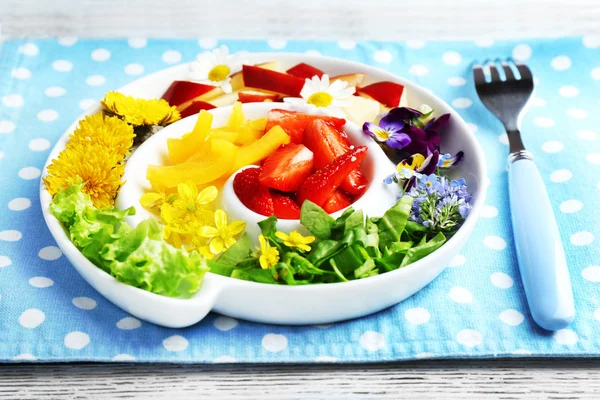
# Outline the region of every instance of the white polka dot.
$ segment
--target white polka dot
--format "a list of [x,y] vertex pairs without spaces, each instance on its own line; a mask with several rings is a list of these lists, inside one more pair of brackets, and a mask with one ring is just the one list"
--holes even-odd
[[545,117],[538,117],[534,119],[534,124],[541,127],[548,128],[552,127],[555,125],[555,121],[549,118]]
[[326,363],[332,363],[337,362],[337,358],[329,356],[319,356],[315,358],[315,362]]
[[591,163],[596,165],[600,165],[600,153],[588,153],[586,157],[587,161]]
[[490,279],[491,283],[495,286],[501,289],[507,289],[513,286],[513,279],[508,275],[502,272],[496,272],[491,274]]
[[118,354],[111,359],[114,361],[135,361],[136,359],[136,358],[128,354]]
[[45,314],[41,310],[37,309],[28,309],[20,315],[19,319],[19,323],[22,327],[31,329],[37,327],[44,322],[45,318]]
[[31,361],[36,361],[38,358],[31,354],[27,353],[22,353],[12,358],[12,360]]
[[386,339],[381,333],[373,331],[367,331],[360,336],[359,342],[361,347],[366,350],[370,352],[374,352],[383,349],[386,345]]
[[571,243],[576,246],[584,246],[589,244],[593,242],[594,238],[593,234],[589,232],[585,231],[581,231],[571,235],[570,240]]
[[594,282],[600,282],[600,266],[592,266],[585,268],[582,272],[582,274],[583,278],[589,281]]
[[50,146],[50,142],[46,139],[41,138],[31,139],[28,145],[29,149],[33,151],[43,151],[47,150]]
[[467,289],[462,287],[456,286],[449,291],[449,295],[452,300],[458,303],[464,303],[462,304],[471,303],[473,299],[473,296],[471,292]]
[[600,36],[583,36],[582,41],[583,45],[588,48],[595,48],[600,47]]
[[0,241],[7,241],[12,242],[20,240],[22,237],[22,233],[16,230],[3,230],[5,231],[0,231]]
[[76,307],[83,310],[91,310],[95,308],[97,304],[96,301],[90,298],[86,297],[77,297],[72,299],[72,304]]
[[90,341],[90,337],[86,333],[78,331],[74,331],[67,334],[64,339],[64,345],[68,348],[76,350],[80,350],[87,346]]
[[581,210],[584,204],[580,201],[575,199],[571,199],[565,201],[560,204],[560,208],[561,212],[566,213],[573,213],[577,212]]
[[8,266],[12,264],[12,263],[11,259],[7,256],[0,256],[0,268],[3,268]]
[[52,86],[54,87],[50,87],[45,90],[45,95],[49,97],[58,97],[62,96],[66,93],[66,89],[63,88],[58,86]]
[[551,62],[551,65],[554,70],[561,71],[569,69],[571,67],[572,63],[570,58],[566,56],[558,56],[554,58],[553,58]]
[[121,329],[122,330],[133,330],[138,328],[142,325],[141,321],[135,318],[131,317],[125,317],[117,322],[116,324],[117,328]]
[[106,80],[104,76],[96,74],[96,75],[89,76],[86,80],[86,84],[90,86],[101,86],[105,84]]
[[467,347],[474,347],[480,344],[483,338],[480,332],[473,330],[469,329],[465,329],[458,332],[456,338],[459,343]]
[[287,40],[273,39],[267,41],[268,46],[272,48],[273,49],[282,49],[286,47],[287,45]]
[[531,100],[531,104],[534,106],[538,107],[542,107],[546,105],[546,100],[543,99],[538,97],[533,97]]
[[52,261],[57,259],[61,257],[62,256],[62,252],[58,247],[54,246],[49,246],[42,248],[38,253],[39,257],[45,260]]
[[425,47],[426,43],[425,41],[419,40],[407,40],[406,43],[407,47],[410,48],[415,49],[419,49]]
[[466,261],[466,257],[460,254],[453,257],[448,266],[449,267],[454,268],[463,265]]
[[530,46],[526,44],[519,44],[513,48],[512,55],[513,58],[518,61],[525,61],[529,59],[532,55],[532,50]]
[[572,117],[578,119],[583,119],[587,118],[588,114],[586,110],[575,108],[570,108],[567,110],[567,114]]
[[17,94],[9,94],[2,97],[2,103],[7,107],[9,107],[14,108],[23,106],[24,102],[23,98],[21,95]]
[[577,333],[570,329],[560,329],[554,333],[553,337],[556,342],[562,345],[566,345],[570,346],[576,344],[579,340]]
[[15,128],[15,124],[13,122],[5,120],[0,120],[0,134],[7,134],[13,132]]
[[228,331],[234,328],[238,325],[238,321],[236,319],[228,317],[222,316],[215,318],[214,325],[214,327],[219,330],[222,331]]
[[557,141],[548,141],[542,144],[542,150],[547,153],[557,153],[563,150],[565,145],[561,142]]
[[483,241],[485,246],[494,250],[502,250],[506,247],[506,243],[505,240],[500,237],[496,236],[486,236]]
[[142,48],[144,48],[147,44],[147,39],[145,38],[130,38],[128,41],[128,43],[129,47],[137,49]]
[[239,361],[234,357],[225,355],[216,358],[212,361],[215,363],[236,363]]
[[67,37],[62,37],[58,39],[58,43],[62,46],[69,47],[73,45],[78,41],[77,37],[73,36],[65,36]]
[[55,60],[52,65],[53,69],[59,72],[68,72],[72,70],[74,65],[70,62],[66,60]]
[[560,169],[560,170],[553,171],[550,176],[550,180],[554,182],[559,183],[565,182],[571,179],[572,175],[572,172],[568,170],[564,169]]
[[29,284],[34,287],[39,288],[46,288],[52,286],[54,283],[52,279],[45,277],[34,277],[30,279],[29,280]]
[[479,40],[475,40],[475,45],[479,47],[491,47],[494,43],[494,41],[490,39],[477,39]]
[[498,138],[499,142],[505,145],[508,145],[509,143],[508,137],[506,133],[503,133],[498,136]]
[[498,210],[496,207],[488,205],[484,205],[483,209],[482,207],[481,216],[484,218],[492,218],[497,216],[498,214]]
[[15,198],[8,203],[8,208],[13,211],[22,211],[29,208],[31,205],[31,201],[27,198]]
[[468,98],[457,98],[452,101],[452,105],[456,108],[457,108],[461,109],[470,107],[472,104],[472,100],[471,100]]
[[212,38],[202,38],[198,40],[198,44],[201,48],[206,49],[212,49],[216,47],[218,42],[217,41],[216,39]]
[[381,49],[374,52],[373,57],[376,62],[383,63],[389,63],[393,60],[393,56],[391,52],[387,50]]
[[558,91],[559,95],[565,97],[575,97],[580,94],[579,93],[579,89],[573,86],[562,86]]
[[506,324],[512,326],[517,326],[521,324],[524,320],[524,316],[519,311],[512,309],[508,309],[503,311],[499,314],[499,319]]
[[31,71],[28,69],[23,67],[19,67],[17,68],[13,68],[11,72],[11,76],[16,79],[22,80],[26,80],[30,78],[31,78]]
[[1,151],[0,152],[0,159],[3,159],[5,157],[5,153]]
[[24,43],[26,44],[22,45],[18,48],[18,52],[29,56],[35,56],[39,54],[39,50],[38,46],[33,43]]
[[595,80],[600,80],[600,67],[597,67],[591,70],[590,76]]
[[461,63],[462,62],[462,58],[460,54],[458,52],[454,51],[447,51],[443,54],[442,58],[443,62],[448,65],[457,65]]
[[162,344],[167,351],[172,352],[178,352],[183,351],[188,348],[189,343],[187,339],[182,336],[178,335],[173,335],[163,340]]
[[600,309],[597,309],[594,313],[594,319],[598,320],[599,322],[600,320]]
[[450,77],[449,79],[448,77],[447,83],[451,86],[462,86],[466,84],[466,80],[464,78],[460,77]]
[[[589,130],[580,130],[576,132],[576,133],[578,137],[584,140],[596,140],[598,136],[596,133],[596,132]],[[1,127],[1,122],[0,125]],[[1,128],[0,130],[1,132]]]
[[278,334],[266,334],[262,339],[262,347],[266,350],[270,352],[279,352],[283,350],[287,347],[288,343],[287,339],[284,335]]
[[92,107],[92,106],[96,106],[100,104],[99,103],[97,100],[93,99],[85,99],[81,101],[80,100],[79,106],[82,110],[86,110]]
[[467,123],[467,127],[468,126],[472,133],[476,133],[478,130],[478,126],[475,124],[471,123]]
[[356,46],[356,41],[352,40],[342,40],[338,41],[338,46],[342,49],[347,50],[351,50],[355,48]]
[[132,64],[128,64],[125,68],[124,70],[127,75],[136,76],[134,75],[139,75],[144,73],[144,66],[140,64],[134,63]]
[[91,58],[95,61],[99,62],[103,62],[109,60],[111,56],[111,52],[106,49],[102,48],[94,50],[91,54]]
[[46,122],[50,122],[54,121],[58,119],[59,115],[55,110],[49,109],[48,110],[44,110],[40,111],[37,115],[37,118],[41,121]]
[[514,351],[510,354],[519,355],[529,355],[533,354],[532,351],[524,349],[518,349]]
[[174,64],[180,62],[182,57],[181,53],[179,51],[173,50],[168,50],[164,52],[162,56],[162,60],[166,63],[170,64]]
[[415,356],[416,359],[427,359],[435,357],[435,354],[433,353],[428,352],[424,352],[422,353],[417,353]]
[[304,52],[304,54],[312,56],[319,56],[322,54],[319,51],[315,50],[308,50]]
[[416,325],[420,325],[425,323],[430,320],[430,315],[429,311],[424,308],[418,307],[409,309],[404,312],[404,316],[411,324]]
[[429,71],[427,67],[423,65],[412,65],[409,70],[409,74],[416,76],[423,76],[428,75]]

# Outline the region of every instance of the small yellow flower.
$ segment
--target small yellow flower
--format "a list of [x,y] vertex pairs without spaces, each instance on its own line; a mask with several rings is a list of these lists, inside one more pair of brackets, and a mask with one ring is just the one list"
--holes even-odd
[[305,237],[296,231],[291,231],[289,235],[279,231],[278,230],[275,234],[276,237],[282,240],[285,245],[289,247],[295,247],[304,251],[309,252],[311,249],[311,247],[307,245],[315,241],[315,236],[307,236]]
[[277,248],[271,246],[267,239],[263,235],[259,235],[258,240],[259,238],[260,248],[257,249],[260,251],[259,261],[261,268],[266,269],[271,268],[277,264],[279,260],[279,253]]
[[145,208],[151,210],[159,210],[165,203],[172,205],[179,195],[172,193],[170,194],[163,191],[158,191],[156,192],[150,192],[144,193],[140,199],[140,204]]
[[210,250],[214,255],[219,254],[233,245],[236,241],[235,236],[241,233],[245,229],[246,223],[242,221],[235,221],[230,224],[228,224],[226,213],[223,210],[219,209],[215,212],[214,222],[215,226],[203,226],[199,228],[197,234],[202,237],[212,239],[209,244]]
[[70,148],[77,144],[90,144],[102,146],[120,156],[122,161],[129,153],[132,146],[135,135],[132,126],[131,126],[117,117],[113,117],[105,116],[101,113],[97,113],[80,121],[78,126],[70,137],[66,147]]
[[151,99],[153,100],[140,99],[136,99],[130,96],[126,96],[118,92],[111,91],[107,93],[102,102],[107,113],[118,116],[129,124],[135,127],[145,125],[167,125],[180,119],[180,114],[175,107],[170,106],[165,100]]

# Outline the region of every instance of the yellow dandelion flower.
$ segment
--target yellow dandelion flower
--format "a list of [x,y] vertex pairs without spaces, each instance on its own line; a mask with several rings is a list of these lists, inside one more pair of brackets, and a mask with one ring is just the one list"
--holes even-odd
[[156,192],[148,192],[143,194],[140,199],[140,204],[145,208],[149,210],[160,210],[163,204],[167,203],[169,205],[173,204],[178,197],[178,195],[174,193],[167,193],[164,191],[158,191]]
[[309,252],[311,249],[311,247],[307,245],[315,241],[315,236],[307,236],[305,237],[296,231],[291,231],[289,235],[279,231],[278,230],[275,234],[276,237],[282,240],[285,245],[289,247],[293,247]]
[[122,183],[121,178],[124,172],[124,165],[120,162],[120,156],[103,146],[87,143],[77,143],[71,145],[57,156],[48,167],[48,176],[43,179],[49,192],[52,196],[70,184],[81,180],[84,184],[83,191],[89,195],[96,207],[101,208],[112,206],[116,195]]
[[140,99],[136,99],[118,92],[111,91],[106,94],[102,102],[107,113],[118,116],[126,122],[136,127],[146,125],[167,125],[180,119],[180,114],[175,107],[170,106],[165,100],[151,99],[153,100]]
[[241,233],[245,229],[246,223],[242,221],[235,221],[230,224],[228,224],[226,213],[223,210],[219,209],[215,213],[214,226],[203,226],[198,230],[197,235],[205,238],[212,239],[209,244],[210,250],[214,255],[219,254],[233,245],[236,241],[235,236]]
[[268,241],[263,235],[259,235],[258,240],[259,238],[260,248],[257,249],[260,251],[259,260],[260,265],[262,269],[267,269],[271,268],[277,264],[280,258],[278,248],[272,247]]
[[129,153],[132,146],[135,135],[132,126],[117,117],[113,117],[105,116],[101,113],[97,113],[80,121],[78,127],[71,135],[66,147],[69,148],[77,144],[90,144],[102,146],[119,155],[124,159]]

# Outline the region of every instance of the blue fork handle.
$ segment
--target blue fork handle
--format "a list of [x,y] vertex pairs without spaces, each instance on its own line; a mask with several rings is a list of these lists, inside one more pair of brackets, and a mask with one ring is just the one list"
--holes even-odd
[[574,302],[569,272],[558,228],[547,191],[535,163],[528,156],[509,163],[509,191],[513,230],[517,256],[523,283],[531,314],[536,323],[543,328],[552,331],[564,328],[573,321],[575,314]]

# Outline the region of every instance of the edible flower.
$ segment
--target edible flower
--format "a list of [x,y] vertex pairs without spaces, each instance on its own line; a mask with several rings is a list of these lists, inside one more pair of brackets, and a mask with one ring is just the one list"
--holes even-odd
[[137,99],[118,92],[111,91],[107,93],[102,102],[106,112],[110,115],[117,116],[134,127],[143,126],[151,126],[155,125],[164,126],[176,121],[181,118],[180,114],[175,107],[171,107],[169,103],[164,100],[153,99],[149,100],[145,99]]
[[189,65],[190,73],[190,79],[194,81],[219,87],[226,93],[232,92],[231,79],[232,72],[239,71],[244,63],[238,54],[229,54],[229,50],[227,46],[222,45],[219,48],[197,55],[196,60]]
[[117,117],[106,116],[101,113],[96,113],[81,120],[74,132],[70,135],[69,140],[66,145],[67,148],[71,148],[77,144],[82,145],[92,144],[104,147],[109,151],[113,152],[119,156],[122,161],[130,152],[135,135],[132,126]]
[[435,172],[438,163],[439,153],[437,150],[425,157],[421,154],[414,154],[406,159],[401,161],[397,166],[397,171],[384,179],[384,183],[389,184],[393,182],[397,183],[404,191],[409,191],[418,179],[423,175],[429,175]]
[[209,246],[210,252],[216,255],[219,254],[233,245],[236,241],[235,236],[241,233],[245,229],[246,223],[242,221],[235,221],[228,225],[227,216],[221,208],[215,211],[214,219],[215,227],[209,226],[203,226],[198,231],[198,235],[205,238],[211,239]]
[[455,156],[452,156],[452,155],[448,153],[441,155],[440,156],[437,165],[440,168],[450,168],[458,164],[462,159],[464,155],[463,151],[459,151]]
[[145,208],[151,210],[160,210],[161,206],[166,203],[172,205],[177,198],[177,194],[169,194],[163,191],[158,191],[156,192],[150,192],[144,193],[140,199],[140,204]]
[[258,236],[260,247],[256,249],[260,251],[259,262],[262,269],[268,269],[273,267],[280,261],[279,252],[277,248],[271,246],[267,239],[262,235],[262,234]]
[[297,248],[304,251],[309,252],[312,248],[308,245],[316,240],[314,236],[307,236],[305,237],[296,231],[291,231],[289,235],[287,235],[279,230],[275,234],[276,237],[282,240],[285,245],[292,248]]
[[317,75],[309,79],[307,78],[303,87],[300,93],[301,98],[284,98],[284,102],[292,104],[303,104],[308,105],[312,108],[323,108],[329,111],[334,115],[344,117],[345,113],[340,108],[348,105],[348,101],[355,91],[355,87],[348,87],[348,82],[341,80],[337,80],[330,84],[329,76],[325,74],[320,79]]
[[401,149],[407,146],[412,141],[408,134],[402,132],[405,126],[405,124],[403,120],[396,118],[390,113],[382,118],[378,124],[370,122],[365,122],[363,125],[363,132],[368,135],[369,135],[379,142],[383,142],[389,147],[397,149]]

